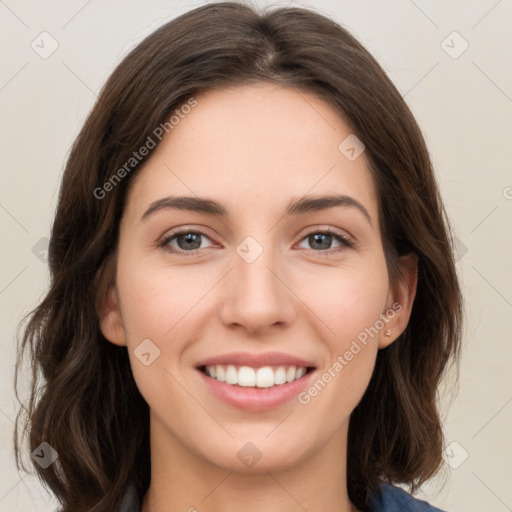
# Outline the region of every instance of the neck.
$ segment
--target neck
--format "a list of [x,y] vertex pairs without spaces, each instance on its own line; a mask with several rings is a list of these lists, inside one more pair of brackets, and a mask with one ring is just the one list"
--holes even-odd
[[155,416],[151,416],[151,482],[142,504],[142,512],[171,512],[175,511],[200,512],[261,512],[295,512],[300,508],[311,512],[319,510],[330,510],[338,512],[358,512],[349,500],[346,485],[346,447],[348,423],[319,450],[304,457],[294,465],[277,468],[264,466],[264,457],[253,467],[245,472],[216,465],[202,458],[178,441]]

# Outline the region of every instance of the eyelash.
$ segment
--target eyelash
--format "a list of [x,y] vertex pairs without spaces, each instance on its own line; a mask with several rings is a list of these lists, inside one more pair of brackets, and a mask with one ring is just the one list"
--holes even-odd
[[[355,244],[347,237],[329,228],[325,228],[327,229],[312,231],[306,234],[300,241],[301,242],[308,237],[315,234],[326,234],[331,235],[341,243],[341,246],[333,249],[323,250],[319,250],[317,251],[312,249],[310,250],[321,255],[328,256],[348,248],[353,248]],[[171,240],[181,235],[192,234],[200,235],[210,239],[210,237],[205,233],[199,230],[186,229],[171,233],[156,245],[166,252],[183,256],[194,256],[202,249],[198,249],[191,251],[175,250],[174,248],[171,250],[168,245]]]

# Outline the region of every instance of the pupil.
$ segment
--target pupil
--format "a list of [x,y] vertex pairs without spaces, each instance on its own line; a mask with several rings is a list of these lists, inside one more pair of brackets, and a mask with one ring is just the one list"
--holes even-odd
[[[178,237],[178,245],[179,245],[181,249],[186,248],[191,249],[189,248],[196,249],[200,247],[200,235],[196,233],[188,233],[190,234],[183,235],[180,237]],[[186,243],[180,243],[181,239],[186,239]],[[194,243],[195,241],[195,245],[193,245]]]
[[[319,242],[320,242],[321,246],[319,247],[322,249],[328,249],[331,241],[332,235],[318,233],[313,235],[312,236],[314,243]],[[323,244],[322,246],[322,242],[324,242]]]

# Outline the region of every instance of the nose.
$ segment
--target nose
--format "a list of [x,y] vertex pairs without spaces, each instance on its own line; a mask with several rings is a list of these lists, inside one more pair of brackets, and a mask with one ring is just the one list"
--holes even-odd
[[263,252],[253,261],[235,253],[233,260],[233,268],[227,275],[222,299],[221,318],[224,324],[232,328],[235,326],[246,331],[252,335],[258,335],[278,326],[282,329],[292,324],[296,314],[296,306],[297,298],[289,284],[291,277],[278,257],[270,248],[264,248]]

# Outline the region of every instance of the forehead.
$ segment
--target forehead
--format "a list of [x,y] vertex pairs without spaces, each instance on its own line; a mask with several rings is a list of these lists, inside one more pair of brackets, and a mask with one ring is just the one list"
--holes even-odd
[[264,207],[266,212],[280,211],[290,198],[313,194],[339,193],[352,196],[364,204],[374,219],[377,215],[377,198],[364,151],[356,160],[349,160],[339,148],[340,144],[352,135],[350,127],[334,109],[323,100],[310,93],[265,83],[206,91],[195,97],[196,105],[182,114],[134,178],[127,202],[131,214],[140,216],[149,203],[170,194],[206,196],[218,199],[232,211],[241,214],[248,209]]

